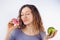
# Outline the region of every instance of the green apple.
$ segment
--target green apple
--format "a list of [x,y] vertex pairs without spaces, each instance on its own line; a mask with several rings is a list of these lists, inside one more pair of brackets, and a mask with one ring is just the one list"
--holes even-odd
[[47,30],[48,34],[50,35],[54,32],[55,28],[53,27],[49,27]]

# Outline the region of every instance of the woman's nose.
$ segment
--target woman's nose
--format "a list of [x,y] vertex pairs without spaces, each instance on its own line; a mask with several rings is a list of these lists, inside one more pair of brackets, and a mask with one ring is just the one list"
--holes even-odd
[[25,13],[24,18],[27,18],[27,15]]

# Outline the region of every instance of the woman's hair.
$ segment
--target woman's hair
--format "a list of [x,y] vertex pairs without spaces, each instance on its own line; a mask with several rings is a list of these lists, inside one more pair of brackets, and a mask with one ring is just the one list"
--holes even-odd
[[23,21],[21,19],[21,15],[22,9],[26,7],[30,8],[33,16],[33,23],[34,27],[37,27],[35,28],[41,31],[44,31],[44,29],[41,17],[39,12],[35,6],[33,5],[25,4],[27,5],[23,5],[19,11],[19,16],[18,14],[19,21],[19,25],[21,29],[26,27],[26,25],[24,25]]

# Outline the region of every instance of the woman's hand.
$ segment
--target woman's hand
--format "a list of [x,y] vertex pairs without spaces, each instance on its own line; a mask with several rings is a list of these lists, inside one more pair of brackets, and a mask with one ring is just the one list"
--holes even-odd
[[56,35],[57,31],[58,30],[54,30],[54,31],[50,36],[48,33],[47,37],[48,39],[52,38]]
[[8,31],[11,30],[15,29],[18,25],[19,27],[19,21],[17,19],[13,18],[12,20],[8,22]]
[[54,31],[50,36],[49,34],[44,36],[44,40],[47,40],[54,37],[56,35],[57,31],[58,30],[54,30]]

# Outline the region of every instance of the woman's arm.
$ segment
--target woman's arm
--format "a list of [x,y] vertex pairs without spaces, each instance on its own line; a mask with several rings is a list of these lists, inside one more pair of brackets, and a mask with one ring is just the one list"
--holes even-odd
[[5,40],[8,40],[9,36],[11,32],[14,28],[13,27],[9,29],[8,28],[5,38]]
[[43,40],[47,40],[49,39],[45,36]]
[[8,26],[5,38],[5,40],[8,40],[9,35],[13,29],[14,30],[18,25],[17,23],[14,27],[13,21],[12,19],[9,23],[8,21]]

